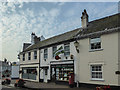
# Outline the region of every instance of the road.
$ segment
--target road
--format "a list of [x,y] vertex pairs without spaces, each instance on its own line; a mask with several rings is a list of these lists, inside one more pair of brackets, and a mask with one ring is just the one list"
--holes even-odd
[[8,86],[2,85],[2,89],[0,90],[29,90],[27,89],[23,88],[25,89],[21,88],[17,88]]

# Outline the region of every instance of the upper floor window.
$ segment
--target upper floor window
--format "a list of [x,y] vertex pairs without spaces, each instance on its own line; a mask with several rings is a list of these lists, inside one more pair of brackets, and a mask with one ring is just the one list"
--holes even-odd
[[34,51],[34,59],[37,59],[37,51]]
[[97,49],[101,49],[101,41],[100,37],[96,37],[98,38],[91,38],[90,41],[90,49],[93,50]]
[[31,52],[28,52],[28,60],[31,60]]
[[44,49],[44,59],[47,59],[48,57],[48,49]]
[[52,52],[54,58],[55,56],[55,51],[57,50],[57,46],[53,46],[55,47],[52,47]]
[[91,65],[91,78],[94,79],[98,80],[103,78],[102,73],[103,73],[102,70],[102,65]]
[[65,56],[69,56],[70,54],[70,44],[64,44],[64,54]]
[[25,61],[25,54],[23,54],[23,61]]

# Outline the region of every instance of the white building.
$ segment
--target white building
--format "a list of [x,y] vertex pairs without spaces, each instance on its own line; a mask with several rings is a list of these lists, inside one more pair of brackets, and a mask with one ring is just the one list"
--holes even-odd
[[19,62],[13,62],[11,68],[11,78],[14,79],[18,79],[19,77]]
[[[68,83],[69,75],[70,71],[74,73],[75,81],[75,83],[79,82],[82,85],[86,84],[93,85],[105,85],[120,86],[120,63],[119,65],[120,59],[119,55],[120,49],[120,45],[119,47],[120,41],[120,32],[119,16],[120,14],[117,14],[100,19],[92,21],[89,22],[88,15],[86,11],[86,10],[83,11],[81,19],[82,23],[82,27],[75,30],[70,31],[60,35],[49,38],[44,40],[36,39],[32,38],[31,40],[35,40],[30,44],[24,44],[24,48],[22,52],[18,55],[20,55],[20,69],[22,72],[20,75],[20,77],[26,80],[41,82],[46,82],[53,81],[57,83],[58,82],[64,82]],[[61,47],[61,45],[64,50],[64,53],[60,54],[60,59],[56,60],[53,53]],[[31,37],[36,36],[34,37],[38,38],[33,32],[31,36]]]

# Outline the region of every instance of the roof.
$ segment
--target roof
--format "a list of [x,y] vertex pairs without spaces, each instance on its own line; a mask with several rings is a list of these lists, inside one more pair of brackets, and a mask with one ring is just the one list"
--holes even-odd
[[33,45],[25,50],[23,51],[26,51],[38,48],[46,46],[51,44],[60,42],[71,39],[78,33],[79,29],[75,29],[75,30],[70,31],[63,34],[58,35],[44,40],[39,42],[38,43]]
[[85,35],[87,33],[97,32],[98,31],[102,31],[106,29],[111,29],[112,28],[119,27],[120,26],[119,21],[120,13],[118,14],[117,14],[110,16],[100,19],[92,21],[88,24],[88,27],[86,32],[85,31]]
[[103,18],[89,22],[88,27],[83,29],[81,28],[76,29],[65,33],[63,34],[52,37],[39,42],[38,43],[31,46],[25,49],[23,52],[38,48],[41,48],[45,46],[54,44],[60,42],[61,42],[75,38],[75,36],[79,35],[79,37],[82,35],[84,35],[97,32],[102,31],[106,29],[111,29],[116,27],[120,27],[120,22],[119,24],[120,20],[119,22],[120,18],[119,20],[120,14],[119,12],[118,14],[117,14]]

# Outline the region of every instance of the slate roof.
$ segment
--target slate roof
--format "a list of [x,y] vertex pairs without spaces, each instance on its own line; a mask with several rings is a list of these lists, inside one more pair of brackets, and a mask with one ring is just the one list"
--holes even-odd
[[38,48],[42,47],[56,43],[61,42],[72,39],[74,39],[76,35],[80,35],[78,36],[88,34],[96,32],[102,31],[106,29],[111,29],[116,27],[120,27],[120,13],[117,14],[103,18],[89,22],[88,27],[84,29],[80,28],[67,32],[63,34],[52,37],[39,42],[38,43],[33,45],[28,48],[26,48],[23,52]]
[[63,41],[68,40],[73,38],[73,36],[74,36],[78,33],[79,29],[75,29],[75,30],[70,31],[63,34],[58,35],[44,40],[39,42],[38,43],[33,45],[25,50],[23,51],[26,51],[38,48],[42,47],[53,44],[54,43],[62,42]]
[[84,34],[86,34],[94,32],[102,31],[106,29],[112,29],[110,28],[120,27],[120,13],[118,14],[117,14],[103,18],[89,22],[88,27],[86,29],[88,30],[85,30]]

